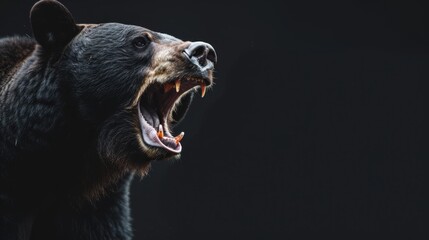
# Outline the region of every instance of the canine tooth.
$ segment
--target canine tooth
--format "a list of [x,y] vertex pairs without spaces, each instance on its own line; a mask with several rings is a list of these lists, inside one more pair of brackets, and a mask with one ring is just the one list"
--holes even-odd
[[158,134],[157,132],[158,138],[160,138],[160,139],[164,137],[164,134],[162,124],[160,124],[159,127]]
[[179,135],[174,138],[176,142],[177,145],[181,140],[182,140],[184,136],[184,132],[181,132]]
[[181,83],[179,78],[177,81],[176,79],[175,86],[176,92],[179,92],[180,90],[180,85]]
[[202,99],[205,95],[206,91],[206,86],[203,82],[200,86],[201,86],[201,91],[202,91],[201,95]]

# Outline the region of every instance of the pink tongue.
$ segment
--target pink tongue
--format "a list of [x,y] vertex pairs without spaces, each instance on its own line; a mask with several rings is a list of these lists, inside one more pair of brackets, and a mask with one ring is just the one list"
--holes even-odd
[[171,148],[176,148],[178,145],[175,140],[169,137],[164,136],[164,138],[160,139],[163,144]]

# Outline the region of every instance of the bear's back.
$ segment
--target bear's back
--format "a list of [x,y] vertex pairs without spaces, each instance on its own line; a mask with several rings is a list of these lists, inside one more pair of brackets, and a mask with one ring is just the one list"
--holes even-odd
[[0,39],[0,90],[2,87],[14,73],[25,59],[32,53],[35,48],[35,41],[28,37],[9,37]]

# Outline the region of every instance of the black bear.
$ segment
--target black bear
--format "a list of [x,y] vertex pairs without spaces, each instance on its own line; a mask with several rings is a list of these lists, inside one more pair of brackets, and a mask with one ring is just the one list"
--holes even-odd
[[180,142],[184,133],[173,135],[171,129],[186,113],[196,89],[204,96],[207,87],[212,86],[214,65],[218,59],[212,45],[202,42],[182,41],[172,36],[152,31],[142,27],[116,23],[94,24],[76,24],[68,10],[59,2],[52,0],[44,0],[36,3],[31,10],[30,17],[35,41],[28,37],[9,37],[0,40],[0,239],[62,239],[132,239],[128,201],[129,184],[133,175],[143,175],[148,171],[151,161],[178,158],[182,149]]

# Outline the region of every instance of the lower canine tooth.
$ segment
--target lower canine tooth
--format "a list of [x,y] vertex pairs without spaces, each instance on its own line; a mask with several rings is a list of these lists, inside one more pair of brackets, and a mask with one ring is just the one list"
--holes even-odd
[[160,123],[159,128],[159,129],[157,133],[158,137],[159,139],[160,137],[160,139],[164,137],[164,134],[162,125]]
[[174,138],[176,142],[177,145],[181,140],[182,140],[184,136],[184,132],[181,132],[179,135]]

